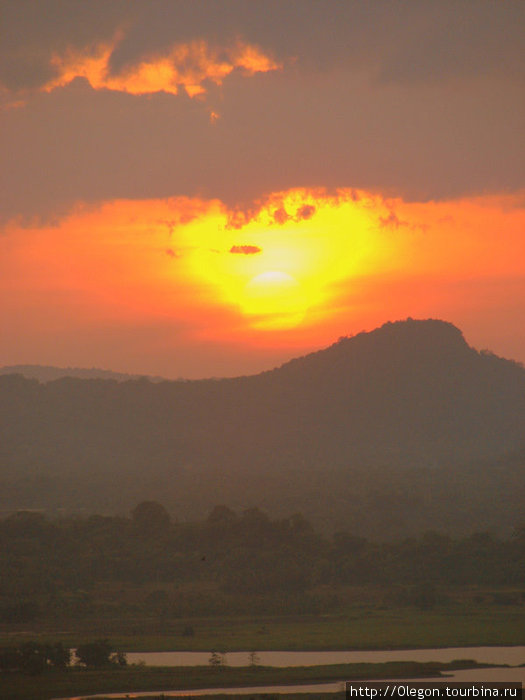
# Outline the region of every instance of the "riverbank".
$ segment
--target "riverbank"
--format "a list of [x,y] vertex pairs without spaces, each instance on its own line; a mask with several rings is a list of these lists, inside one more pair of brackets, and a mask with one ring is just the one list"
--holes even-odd
[[366,679],[403,678],[421,678],[438,677],[446,671],[471,668],[484,668],[485,665],[467,661],[456,661],[449,664],[438,663],[392,662],[380,664],[342,664],[327,666],[284,668],[255,667],[233,668],[225,667],[215,668],[209,667],[161,668],[135,667],[88,670],[73,669],[63,672],[49,672],[37,677],[26,676],[18,673],[2,674],[2,700],[47,700],[77,696],[108,693],[149,691],[154,698],[157,691],[179,689],[187,689],[278,685]]
[[[285,700],[345,700],[346,696],[345,690],[337,692],[320,692],[286,693]],[[270,693],[266,692],[254,693],[250,692],[248,700],[279,700],[282,696],[280,692]],[[198,695],[198,700],[230,700],[234,697],[241,697],[241,695],[237,696],[230,693],[215,693],[211,694],[206,694]],[[157,693],[152,695],[140,696],[140,700],[167,700],[169,696]],[[113,700],[110,698],[106,698],[98,696],[97,700]],[[177,697],[196,697],[194,696],[179,696]]]

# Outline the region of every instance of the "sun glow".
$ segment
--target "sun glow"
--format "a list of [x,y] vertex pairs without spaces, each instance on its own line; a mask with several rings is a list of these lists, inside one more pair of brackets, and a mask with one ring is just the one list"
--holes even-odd
[[[144,339],[156,328],[159,334],[155,352],[165,351],[182,338],[195,343],[240,343],[247,347],[313,347],[341,335],[378,325],[388,319],[435,315],[457,321],[468,318],[482,293],[494,304],[517,304],[523,296],[523,238],[524,212],[521,198],[485,198],[446,202],[409,203],[345,189],[332,196],[321,190],[295,190],[272,195],[249,211],[231,211],[221,201],[184,198],[133,201],[117,200],[94,207],[80,205],[54,225],[24,227],[13,221],[0,238],[0,291],[12,331],[30,339],[37,333],[48,334],[51,354],[62,329],[78,328],[79,343],[89,343],[93,331],[109,338],[115,329],[144,328]],[[503,243],[495,249],[492,232],[500,230]],[[32,319],[27,328],[22,326],[24,318]]]
[[251,317],[253,326],[257,328],[288,328],[299,324],[303,319],[308,307],[307,295],[298,282],[291,275],[278,271],[271,270],[257,275],[246,285],[240,306],[244,314]]
[[[363,196],[357,203],[349,194],[329,197],[321,193],[294,192],[273,196],[254,216],[224,221],[224,211],[189,223],[180,233],[185,253],[186,274],[210,286],[217,301],[237,309],[253,328],[264,330],[293,328],[323,307],[326,314],[337,284],[351,276],[364,274],[369,268],[380,269],[390,257],[392,247],[378,222],[374,201]],[[198,239],[199,246],[191,246]]]

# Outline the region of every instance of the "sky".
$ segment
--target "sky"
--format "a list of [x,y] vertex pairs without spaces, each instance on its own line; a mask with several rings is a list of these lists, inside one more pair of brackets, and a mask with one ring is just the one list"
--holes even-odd
[[525,55],[525,3],[511,0],[416,0],[385,3],[362,0],[71,0],[5,0],[0,7],[0,365],[27,364],[101,368],[179,379],[256,373],[384,322],[407,318],[441,318],[459,326],[470,344],[525,363]]

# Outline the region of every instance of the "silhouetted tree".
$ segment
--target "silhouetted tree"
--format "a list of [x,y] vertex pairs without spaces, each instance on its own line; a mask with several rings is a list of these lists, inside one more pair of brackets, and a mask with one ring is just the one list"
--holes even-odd
[[143,501],[136,506],[132,511],[132,522],[140,533],[147,535],[157,534],[168,529],[170,525],[170,517],[164,506],[156,501]]
[[79,662],[89,668],[99,668],[111,664],[111,655],[115,651],[107,639],[80,645],[76,650],[75,654]]
[[237,518],[236,513],[225,505],[216,505],[212,510],[209,515],[207,519],[208,524],[209,523],[234,522]]
[[45,671],[47,663],[47,657],[45,648],[43,645],[33,642],[27,642],[22,645],[19,648],[21,656],[21,667],[24,673],[31,675],[39,675]]
[[59,642],[52,645],[48,645],[46,648],[47,658],[50,665],[58,669],[65,669],[71,664],[71,650],[63,646],[62,642]]
[[216,668],[220,666],[221,666],[222,663],[221,656],[217,651],[213,650],[212,651],[208,661],[209,665]]

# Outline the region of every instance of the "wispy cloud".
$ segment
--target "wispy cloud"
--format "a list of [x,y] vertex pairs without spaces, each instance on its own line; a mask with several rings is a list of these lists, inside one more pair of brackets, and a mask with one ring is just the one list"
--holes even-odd
[[314,215],[316,210],[315,206],[306,204],[298,208],[295,217],[296,221],[306,220],[310,219]]
[[206,82],[221,86],[224,79],[236,69],[246,76],[276,70],[282,67],[261,49],[240,40],[226,46],[214,46],[202,39],[172,45],[166,52],[153,54],[115,73],[110,68],[111,57],[122,36],[118,33],[112,42],[81,50],[77,49],[54,54],[51,59],[51,65],[58,75],[43,86],[44,91],[49,92],[67,85],[77,78],[85,78],[95,90],[103,89],[137,95],[165,92],[176,95],[183,91],[192,98],[206,92]]
[[234,245],[230,248],[229,252],[233,254],[249,255],[253,255],[262,252],[262,250],[260,247],[253,245]]

